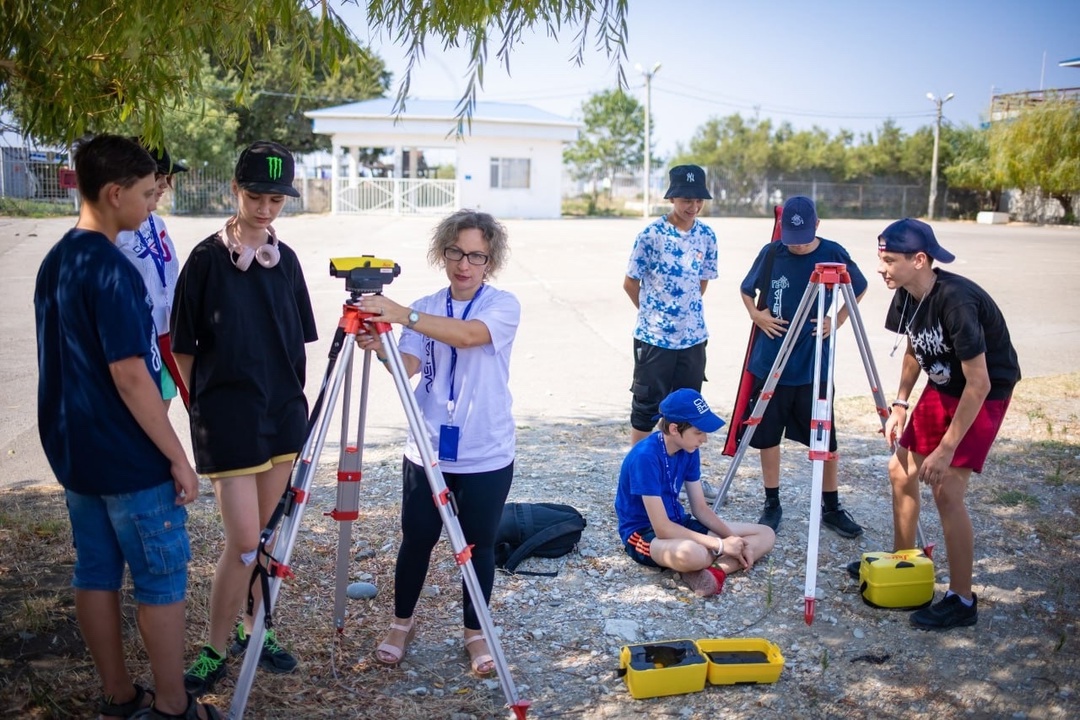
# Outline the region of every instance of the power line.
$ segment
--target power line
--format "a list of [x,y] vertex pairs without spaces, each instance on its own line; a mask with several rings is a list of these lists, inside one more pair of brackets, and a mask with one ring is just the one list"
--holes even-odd
[[780,106],[767,105],[759,103],[727,101],[688,93],[675,91],[658,87],[657,91],[669,95],[690,99],[707,104],[725,107],[801,117],[841,120],[845,119],[856,120],[878,120],[912,118],[934,118],[934,112],[918,112],[883,114],[879,113],[837,113],[791,109]]

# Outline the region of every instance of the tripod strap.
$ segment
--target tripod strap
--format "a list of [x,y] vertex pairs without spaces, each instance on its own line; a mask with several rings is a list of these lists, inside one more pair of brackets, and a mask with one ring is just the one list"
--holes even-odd
[[[255,605],[253,592],[256,582],[259,582],[262,593],[262,602],[264,613],[264,625],[266,629],[273,628],[271,609],[269,581],[270,576],[267,567],[257,561],[253,567],[251,579],[249,583],[249,589],[247,601],[247,613],[255,617]],[[269,554],[263,553],[269,558]]]

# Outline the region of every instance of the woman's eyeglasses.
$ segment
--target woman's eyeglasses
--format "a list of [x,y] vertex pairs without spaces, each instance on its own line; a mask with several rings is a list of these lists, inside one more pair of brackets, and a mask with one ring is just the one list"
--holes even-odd
[[489,256],[485,254],[477,252],[466,253],[456,247],[449,247],[444,250],[443,255],[445,259],[454,262],[458,262],[463,258],[467,258],[469,264],[479,266],[486,265],[489,260]]

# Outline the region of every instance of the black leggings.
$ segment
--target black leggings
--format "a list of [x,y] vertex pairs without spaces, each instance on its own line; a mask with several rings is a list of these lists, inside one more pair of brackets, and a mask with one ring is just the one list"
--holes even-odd
[[[404,457],[401,520],[402,538],[395,571],[395,616],[408,619],[413,614],[429,568],[431,552],[442,534],[443,525],[423,468]],[[512,482],[514,466],[512,462],[505,467],[494,471],[464,474],[444,472],[444,479],[456,502],[457,515],[466,543],[473,545],[471,559],[486,602],[490,602],[495,573],[494,544],[504,504]],[[462,584],[464,625],[469,630],[481,629],[475,608],[463,579]]]

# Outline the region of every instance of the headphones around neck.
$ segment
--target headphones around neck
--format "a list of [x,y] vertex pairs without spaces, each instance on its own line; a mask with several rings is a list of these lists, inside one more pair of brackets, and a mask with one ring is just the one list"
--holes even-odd
[[268,269],[276,266],[280,260],[280,252],[277,246],[278,241],[272,228],[268,228],[269,241],[259,247],[254,249],[234,239],[228,230],[231,223],[227,223],[221,233],[234,266],[241,271],[247,271],[251,266],[253,261],[257,262],[263,267]]

